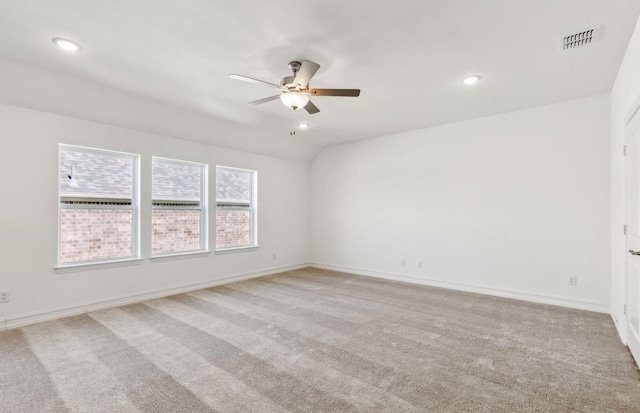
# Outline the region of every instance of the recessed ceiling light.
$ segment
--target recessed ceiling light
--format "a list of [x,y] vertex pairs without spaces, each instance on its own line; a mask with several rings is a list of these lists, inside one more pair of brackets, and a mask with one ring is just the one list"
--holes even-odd
[[471,85],[476,83],[477,82],[481,79],[481,76],[477,75],[474,75],[464,78],[462,82],[467,85]]
[[299,124],[298,122],[298,127],[302,129],[305,129],[309,127],[309,124],[305,122],[300,122]]
[[63,49],[69,51],[74,52],[82,50],[82,46],[77,43],[74,42],[67,39],[59,38],[53,38],[52,40],[54,44]]

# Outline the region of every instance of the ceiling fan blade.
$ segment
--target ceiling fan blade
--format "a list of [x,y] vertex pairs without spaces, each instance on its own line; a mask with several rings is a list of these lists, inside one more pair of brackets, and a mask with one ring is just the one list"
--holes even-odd
[[280,97],[280,95],[274,95],[276,96],[271,96],[266,98],[260,99],[255,101],[249,102],[249,104],[256,105],[268,102],[279,99]]
[[310,80],[318,70],[320,67],[320,65],[314,62],[308,60],[304,60],[298,72],[297,72],[294,84],[299,85],[304,89],[308,86]]
[[320,112],[320,110],[309,100],[307,104],[304,107],[305,110],[310,114],[314,114]]
[[263,81],[258,79],[251,78],[246,76],[235,74],[230,74],[229,76],[230,78],[256,84],[261,84],[278,88],[281,86],[270,82]]
[[359,89],[310,89],[309,92],[310,95],[319,96],[332,96],[353,97],[357,97],[361,94]]

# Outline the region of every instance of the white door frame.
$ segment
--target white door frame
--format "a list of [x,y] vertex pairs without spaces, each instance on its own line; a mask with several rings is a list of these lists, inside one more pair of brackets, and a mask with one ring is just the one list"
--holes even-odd
[[[631,182],[630,169],[631,157],[629,141],[629,125],[636,116],[640,116],[640,94],[632,106],[624,120],[625,146],[625,153],[627,156],[625,160],[625,229],[626,227],[625,236],[625,317],[626,343],[637,362],[640,366],[640,340],[634,334],[634,330],[631,324],[631,313],[629,306],[631,295],[630,283],[631,283],[629,268],[630,261],[628,255],[632,251],[627,251],[629,246],[630,234],[630,230],[629,226],[630,220],[630,198],[632,195],[630,189],[630,180]],[[640,163],[640,155],[632,161]],[[638,168],[640,165],[633,165]],[[640,148],[635,149],[640,151]],[[636,308],[636,305],[631,306]]]

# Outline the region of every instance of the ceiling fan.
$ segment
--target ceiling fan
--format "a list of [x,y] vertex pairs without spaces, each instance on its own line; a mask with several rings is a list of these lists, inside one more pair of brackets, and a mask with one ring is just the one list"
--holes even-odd
[[305,59],[301,64],[299,61],[291,61],[288,66],[294,75],[283,77],[279,84],[264,81],[237,74],[231,74],[229,77],[247,82],[266,85],[280,90],[280,94],[250,102],[248,103],[255,105],[264,103],[275,100],[280,99],[284,105],[294,110],[303,108],[310,114],[314,114],[320,111],[310,100],[310,96],[329,96],[352,97],[358,97],[360,93],[360,89],[319,89],[309,88],[309,81],[319,69],[321,65]]

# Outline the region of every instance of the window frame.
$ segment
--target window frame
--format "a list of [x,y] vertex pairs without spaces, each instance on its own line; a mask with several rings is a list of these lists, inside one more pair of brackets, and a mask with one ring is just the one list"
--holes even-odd
[[[258,172],[254,170],[218,165],[216,165],[216,186],[215,190],[216,216],[215,222],[216,236],[216,241],[215,252],[221,252],[254,249],[259,247],[258,242],[258,226],[257,219],[258,215],[257,198],[257,178]],[[230,211],[249,211],[249,244],[240,246],[219,247],[217,243],[218,222],[217,213],[219,210]],[[218,170],[222,170],[246,172],[250,174],[250,201],[247,207],[240,207],[246,203],[218,202],[217,196],[218,182]],[[221,208],[220,204],[226,205]]]
[[[57,161],[57,215],[58,219],[57,232],[57,246],[56,269],[70,269],[76,267],[98,266],[111,263],[121,263],[129,261],[141,261],[140,238],[140,172],[141,158],[139,154],[75,145],[59,143]],[[130,255],[125,257],[101,258],[97,259],[70,261],[61,261],[62,222],[61,218],[63,210],[131,210],[131,244]],[[61,165],[61,154],[66,151],[123,158],[132,160],[132,175],[131,198],[113,197],[71,197],[62,195],[60,178],[62,174]],[[66,204],[62,201],[71,199],[88,202],[84,204]],[[125,200],[130,201],[130,205],[118,204],[118,200]]]
[[[174,159],[155,156],[152,156],[151,163],[151,238],[150,246],[151,248],[150,258],[156,258],[196,254],[209,252],[208,239],[208,179],[208,164]],[[193,166],[197,166],[201,168],[199,187],[200,191],[200,205],[198,209],[187,205],[182,206],[178,205],[166,206],[154,206],[153,187],[153,164],[156,160],[166,163],[180,165]],[[200,240],[200,249],[187,250],[167,252],[153,253],[153,210],[200,210],[200,226],[199,230]],[[181,202],[177,201],[171,203],[178,204]]]

